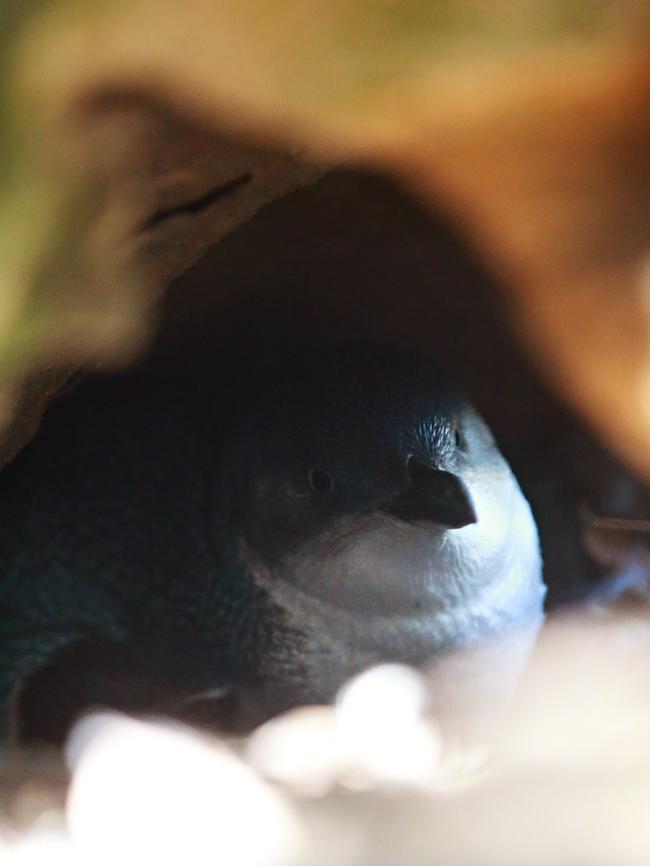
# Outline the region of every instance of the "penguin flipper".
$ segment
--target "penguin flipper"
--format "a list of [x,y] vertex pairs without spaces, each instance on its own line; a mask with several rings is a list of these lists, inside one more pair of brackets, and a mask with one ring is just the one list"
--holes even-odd
[[130,713],[152,713],[170,701],[170,686],[142,666],[135,648],[129,645],[98,637],[83,637],[57,650],[39,667],[21,680],[12,693],[9,714],[9,741],[19,747],[44,746],[61,747],[75,721],[87,710],[100,708],[108,708]]

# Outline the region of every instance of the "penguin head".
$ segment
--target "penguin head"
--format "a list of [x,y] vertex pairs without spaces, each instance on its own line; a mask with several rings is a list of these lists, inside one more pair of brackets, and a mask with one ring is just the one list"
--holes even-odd
[[[488,428],[454,382],[432,360],[404,351],[367,345],[345,345],[300,358],[289,371],[277,377],[245,415],[226,453],[231,527],[237,537],[241,556],[270,581],[288,584],[303,593],[339,607],[386,614],[439,608],[466,593],[468,583],[484,582],[507,554],[507,510],[521,501],[527,506]],[[531,544],[537,550],[534,529]]]

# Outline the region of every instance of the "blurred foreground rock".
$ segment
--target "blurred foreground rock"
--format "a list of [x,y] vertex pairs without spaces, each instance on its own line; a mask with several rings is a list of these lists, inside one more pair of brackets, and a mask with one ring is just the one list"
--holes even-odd
[[82,863],[146,862],[259,866],[278,864],[348,864],[352,866],[414,866],[433,863],[476,864],[639,864],[650,856],[647,815],[650,792],[650,625],[596,609],[587,615],[553,620],[542,635],[522,684],[501,723],[479,750],[466,748],[430,714],[436,702],[436,680],[393,665],[363,674],[344,689],[336,707],[299,710],[272,721],[244,741],[226,743],[171,723],[138,721],[111,714],[97,714],[82,721],[71,735],[66,754],[73,781],[68,791],[64,772],[47,771],[48,764],[14,764],[14,787],[3,794],[3,863],[43,862]]

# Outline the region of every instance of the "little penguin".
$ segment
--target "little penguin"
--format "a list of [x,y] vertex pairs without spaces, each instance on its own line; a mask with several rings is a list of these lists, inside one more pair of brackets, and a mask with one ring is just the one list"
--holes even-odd
[[47,713],[62,717],[63,728],[88,703],[122,703],[128,708],[150,709],[163,694],[169,707],[231,694],[229,712],[248,726],[296,704],[331,701],[346,678],[380,660],[420,665],[437,653],[541,621],[545,591],[537,530],[529,505],[484,421],[454,382],[431,359],[401,349],[349,343],[304,353],[241,394],[231,412],[209,384],[186,385],[171,381],[128,390],[113,382],[82,386],[50,408],[38,437],[0,474],[0,710],[7,719],[11,695],[26,736],[47,739]]

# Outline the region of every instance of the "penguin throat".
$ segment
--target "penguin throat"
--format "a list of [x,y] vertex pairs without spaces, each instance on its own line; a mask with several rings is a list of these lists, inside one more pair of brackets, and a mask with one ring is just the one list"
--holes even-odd
[[415,619],[439,615],[461,604],[466,605],[478,588],[467,577],[472,563],[460,555],[458,545],[450,542],[449,533],[431,525],[411,525],[378,511],[343,519],[334,527],[315,536],[268,563],[242,541],[239,554],[256,576],[256,581],[274,596],[305,598],[324,607],[361,616],[365,619]]

